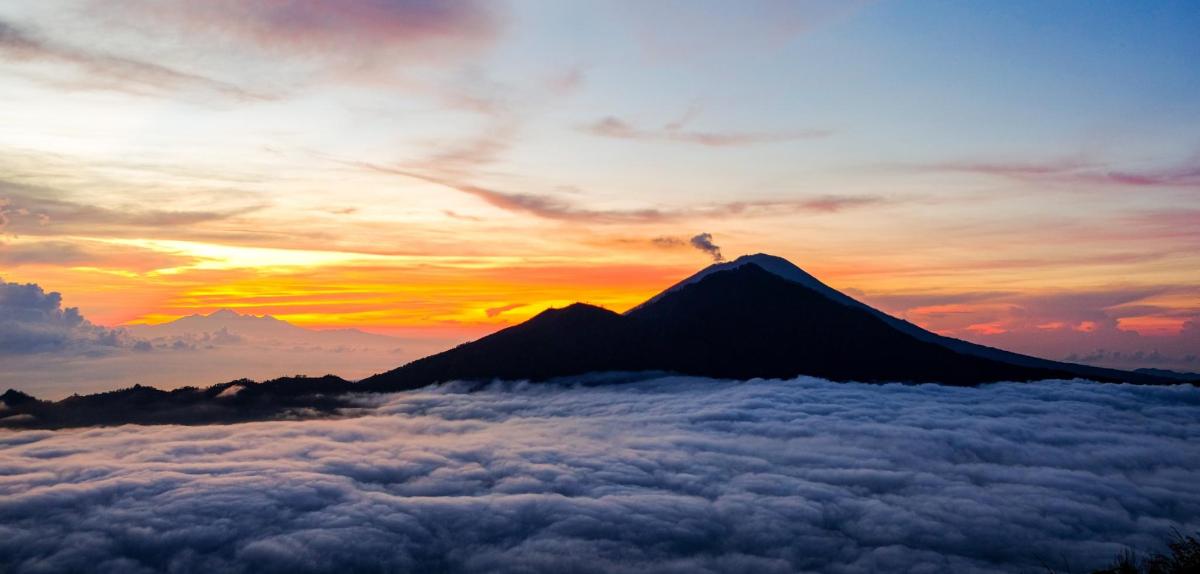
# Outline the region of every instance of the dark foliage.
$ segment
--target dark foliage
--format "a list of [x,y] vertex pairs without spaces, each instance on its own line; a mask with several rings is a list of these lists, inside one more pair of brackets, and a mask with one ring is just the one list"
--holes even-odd
[[1140,559],[1134,552],[1128,550],[1120,554],[1114,561],[1113,565],[1107,568],[1095,571],[1091,574],[1200,574],[1200,541],[1194,536],[1187,536],[1177,533],[1168,543],[1168,553],[1158,553]]

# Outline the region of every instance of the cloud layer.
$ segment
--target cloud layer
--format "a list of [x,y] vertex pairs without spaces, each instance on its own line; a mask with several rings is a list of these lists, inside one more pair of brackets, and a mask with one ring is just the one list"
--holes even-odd
[[835,384],[813,379],[736,383],[670,378],[638,384],[601,387],[495,385],[472,393],[455,386],[377,398],[356,418],[303,422],[285,421],[214,427],[135,427],[0,434],[0,561],[12,571],[282,571],[875,572],[1039,572],[1043,564],[1078,571],[1101,565],[1126,545],[1150,550],[1171,528],[1200,529],[1200,427],[1200,390],[1066,382],[991,385],[976,389],[924,386]]

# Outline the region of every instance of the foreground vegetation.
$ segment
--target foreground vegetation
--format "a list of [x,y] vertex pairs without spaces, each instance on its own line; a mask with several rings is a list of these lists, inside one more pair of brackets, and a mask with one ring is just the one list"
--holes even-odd
[[1159,553],[1144,557],[1138,557],[1132,550],[1127,550],[1118,556],[1110,567],[1095,571],[1091,574],[1200,574],[1200,540],[1193,536],[1186,536],[1176,533],[1168,545],[1168,554]]

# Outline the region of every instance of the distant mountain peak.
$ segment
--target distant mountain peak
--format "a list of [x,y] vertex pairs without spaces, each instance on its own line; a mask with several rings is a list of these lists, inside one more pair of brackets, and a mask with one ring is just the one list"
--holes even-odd
[[240,313],[234,309],[226,308],[222,308],[207,315],[200,316],[213,319],[236,320],[252,320],[281,321],[269,314],[260,315],[256,315],[248,313]]

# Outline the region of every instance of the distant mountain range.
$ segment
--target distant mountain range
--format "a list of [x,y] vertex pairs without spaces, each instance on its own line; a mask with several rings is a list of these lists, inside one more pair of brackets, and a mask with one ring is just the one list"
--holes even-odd
[[[806,375],[841,381],[937,383],[959,385],[1058,378],[1085,378],[1103,382],[1170,384],[1197,380],[1151,372],[1129,372],[1040,359],[937,335],[870,307],[827,286],[784,259],[759,253],[709,267],[623,314],[581,303],[546,311],[521,324],[355,383],[336,377],[278,379],[262,383],[236,381],[204,389],[182,389],[165,393],[145,386],[47,403],[12,390],[0,397],[6,406],[0,425],[46,427],[135,422],[191,423],[248,420],[278,415],[290,409],[327,414],[349,404],[345,394],[353,392],[396,392],[454,380],[470,381],[515,380],[543,381],[601,373],[623,380],[669,373],[729,379],[784,378]],[[220,312],[205,317],[193,316],[156,328],[185,330],[212,321],[237,322],[255,336],[268,338],[297,328],[275,320]]]
[[304,328],[268,315],[257,316],[249,314],[242,314],[229,309],[222,309],[206,315],[194,314],[161,324],[147,325],[131,325],[123,327],[132,337],[160,344],[171,344],[175,342],[211,344],[242,344],[247,343],[270,346],[339,348],[394,348],[400,346],[400,340],[393,337],[369,333],[356,329],[333,329],[323,330]]

